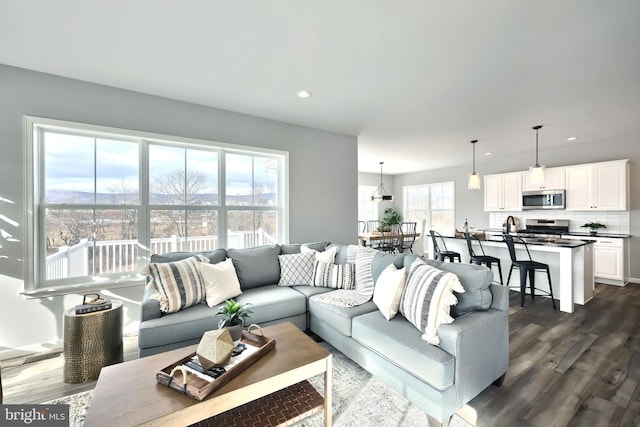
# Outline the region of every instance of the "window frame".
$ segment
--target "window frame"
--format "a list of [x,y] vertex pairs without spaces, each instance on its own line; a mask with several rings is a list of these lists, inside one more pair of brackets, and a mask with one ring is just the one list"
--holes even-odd
[[[455,229],[455,181],[445,181],[443,182],[411,185],[403,187],[403,216],[408,222],[409,201],[408,192],[415,189],[424,188],[428,188],[428,204],[429,208],[425,211],[426,217],[425,229],[421,231],[421,223],[418,222],[417,227],[417,231],[424,234],[428,230],[433,229],[433,212],[451,211],[452,217],[452,229],[448,231],[444,230],[438,231],[443,234],[450,233],[452,236]],[[443,186],[446,185],[450,185],[452,193],[452,209],[432,209],[432,189],[437,186]]]
[[24,253],[24,294],[29,297],[43,297],[132,286],[145,283],[145,276],[135,271],[93,276],[84,276],[46,280],[46,251],[44,247],[45,213],[47,208],[67,209],[69,205],[46,203],[44,196],[44,145],[42,141],[43,132],[55,132],[102,138],[108,138],[138,143],[139,159],[138,205],[126,205],[98,203],[73,205],[73,210],[85,208],[92,210],[120,209],[137,209],[138,213],[138,267],[144,266],[150,258],[150,216],[152,211],[170,205],[150,204],[149,148],[152,144],[218,152],[218,204],[191,205],[187,204],[170,206],[184,208],[189,211],[214,210],[218,211],[218,231],[219,247],[227,247],[227,231],[226,212],[240,207],[226,205],[225,159],[227,154],[238,154],[276,159],[278,167],[277,186],[277,203],[273,206],[242,205],[243,210],[273,210],[277,216],[277,238],[279,242],[287,243],[289,238],[289,153],[285,151],[182,137],[31,116],[24,116],[25,168],[25,197],[26,205],[24,217],[25,230]]

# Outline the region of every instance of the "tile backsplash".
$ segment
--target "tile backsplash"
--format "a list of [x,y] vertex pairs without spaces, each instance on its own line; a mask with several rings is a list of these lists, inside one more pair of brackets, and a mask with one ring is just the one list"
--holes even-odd
[[584,211],[545,210],[543,211],[490,212],[490,228],[501,228],[507,217],[511,215],[517,218],[519,222],[519,228],[525,228],[525,219],[565,219],[570,221],[570,231],[575,232],[585,232],[589,230],[585,228],[580,227],[587,222],[599,222],[603,224],[607,227],[605,232],[615,234],[630,234],[630,219],[629,212],[625,211],[596,211],[592,212]]

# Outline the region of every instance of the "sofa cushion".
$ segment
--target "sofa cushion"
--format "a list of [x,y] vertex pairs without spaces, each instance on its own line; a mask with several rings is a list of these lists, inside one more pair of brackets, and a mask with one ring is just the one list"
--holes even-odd
[[161,311],[167,313],[173,313],[194,305],[201,303],[205,300],[205,291],[198,265],[203,262],[208,262],[207,258],[199,255],[173,262],[157,263],[149,263],[142,272],[150,276],[149,288],[154,288],[158,292],[152,297],[159,301]]
[[352,338],[360,344],[390,361],[439,390],[443,390],[454,384],[455,364],[455,358],[451,355],[438,347],[429,344],[420,338],[420,332],[402,316],[396,316],[388,322],[378,310],[352,318]]
[[490,287],[493,280],[493,272],[484,266],[480,266],[472,264],[452,263],[445,263],[440,261],[430,260],[425,263],[440,269],[456,274],[465,291],[464,293],[454,292],[458,300],[457,304],[451,307],[451,316],[458,317],[470,312],[486,310],[491,307],[493,296]]
[[218,249],[211,251],[187,252],[173,252],[161,254],[152,254],[149,262],[156,263],[160,263],[173,262],[181,260],[197,255],[201,255],[205,257],[209,260],[209,263],[214,264],[223,261],[227,258],[227,251],[224,249]]
[[280,277],[280,269],[278,260],[278,256],[280,249],[278,245],[271,245],[240,249],[228,249],[227,254],[232,259],[240,283],[243,290],[271,284],[277,284]]
[[307,243],[301,244],[301,247],[303,247],[317,251],[321,251],[319,252],[325,251],[330,244],[330,242],[310,242],[312,243]]
[[[200,339],[206,331],[216,329],[221,316],[215,316],[221,304],[211,308],[203,303],[178,312],[165,315],[159,318],[148,320],[141,323],[139,338],[139,348],[157,347],[178,342]],[[248,319],[248,323],[261,324],[306,313],[306,298],[300,293],[291,288],[274,285],[259,287],[246,290],[235,300],[242,303],[251,303],[249,307],[252,313]]]
[[313,267],[312,282],[313,286],[328,287],[336,289],[353,289],[355,285],[355,264],[348,263],[346,264],[336,264],[323,262],[315,260]]
[[289,287],[281,287],[274,284],[249,289],[242,292],[235,300],[241,303],[251,303],[248,307],[252,312],[246,323],[251,324],[261,324],[291,317],[306,313],[307,309],[306,298],[299,292]]
[[456,303],[456,298],[453,294],[454,290],[465,292],[458,279],[454,274],[440,270],[424,263],[420,258],[411,263],[407,277],[407,281],[400,305],[400,310],[404,317],[423,333],[422,338],[431,344],[439,345],[439,338],[436,331],[440,324],[450,323],[454,320],[450,315],[450,306]]
[[227,260],[214,264],[201,263],[199,267],[205,290],[207,306],[212,307],[218,305],[227,299],[234,298],[242,293],[240,286],[232,260],[229,257]]
[[400,301],[402,296],[406,281],[405,268],[398,269],[394,264],[390,264],[379,276],[374,288],[373,301],[386,319],[390,320],[398,313]]
[[280,255],[293,254],[297,254],[301,252],[301,244],[280,244]]
[[323,294],[310,297],[308,302],[310,315],[315,317],[324,322],[334,327],[337,331],[346,336],[351,336],[352,320],[355,317],[373,311],[378,311],[376,306],[371,300],[365,303],[354,307],[343,308],[319,302],[318,299]]
[[336,253],[335,258],[334,260],[335,264],[344,264],[349,262],[348,255],[348,251],[349,245],[342,245],[332,244],[328,247],[331,248],[336,248]]
[[278,256],[280,267],[280,279],[277,285],[284,286],[307,285],[312,285],[314,261],[315,255],[311,252],[281,255]]
[[[404,254],[394,254],[381,251],[378,251],[375,255],[372,261],[371,268],[371,273],[373,277],[374,281],[376,281],[380,275],[389,265],[393,263],[395,267],[399,269],[403,268],[404,264]],[[410,264],[407,264],[407,268]]]

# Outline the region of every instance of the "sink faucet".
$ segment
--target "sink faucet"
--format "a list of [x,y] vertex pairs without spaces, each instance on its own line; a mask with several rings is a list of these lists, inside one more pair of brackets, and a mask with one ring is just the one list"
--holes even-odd
[[[516,229],[515,219],[513,216],[509,215],[507,218],[506,223],[506,233],[514,231],[515,233]],[[510,228],[510,224],[511,222],[511,226]]]

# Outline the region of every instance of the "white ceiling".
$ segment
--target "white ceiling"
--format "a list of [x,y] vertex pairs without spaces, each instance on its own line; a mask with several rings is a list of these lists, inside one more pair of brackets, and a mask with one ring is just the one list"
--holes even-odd
[[[544,149],[548,146],[640,137],[640,1],[632,0],[414,0],[263,0],[231,1],[209,0],[3,0],[0,4],[0,63],[243,113],[359,136],[359,171],[379,173],[378,161],[385,161],[385,175],[471,164],[471,139],[477,139],[478,164],[484,162],[486,150],[499,155],[521,153],[534,159],[535,133],[530,127],[540,124],[540,157],[544,164]],[[304,101],[295,96],[301,88],[314,94]],[[580,138],[572,143],[565,140],[572,136]]]

